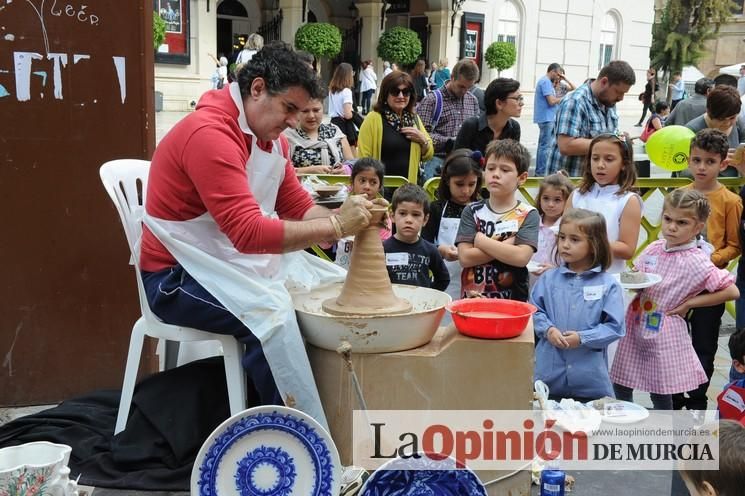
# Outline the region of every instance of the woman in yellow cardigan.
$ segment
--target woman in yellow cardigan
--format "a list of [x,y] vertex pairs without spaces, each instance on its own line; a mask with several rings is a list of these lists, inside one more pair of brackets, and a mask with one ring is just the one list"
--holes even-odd
[[359,130],[358,143],[359,157],[371,157],[384,162],[387,176],[402,176],[407,178],[410,183],[417,183],[420,162],[428,160],[433,156],[434,148],[430,137],[419,118],[414,112],[415,95],[413,82],[409,74],[399,71],[393,71],[382,80],[374,110],[367,114]]

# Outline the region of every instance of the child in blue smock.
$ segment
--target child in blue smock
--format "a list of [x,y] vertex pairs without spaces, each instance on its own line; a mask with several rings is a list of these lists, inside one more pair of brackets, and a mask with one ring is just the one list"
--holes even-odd
[[624,315],[625,311],[620,283],[606,271],[612,259],[604,218],[601,214],[582,209],[568,209],[562,218],[557,239],[557,268],[545,272],[538,280],[533,288],[529,301],[538,308],[534,318],[534,330],[539,339],[536,349],[534,378],[548,384],[551,399],[570,398],[582,402],[614,395],[608,372],[607,349],[609,344],[621,338],[625,332]]

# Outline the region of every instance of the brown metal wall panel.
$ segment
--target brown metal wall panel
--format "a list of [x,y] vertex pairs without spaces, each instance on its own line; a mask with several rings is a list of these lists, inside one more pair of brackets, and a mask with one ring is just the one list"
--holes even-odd
[[151,1],[93,0],[89,1],[29,0],[0,3],[0,201],[3,233],[0,237],[0,260],[3,276],[0,286],[0,405],[49,403],[96,388],[120,386],[131,327],[139,313],[134,275],[128,264],[129,253],[118,217],[100,182],[97,170],[103,162],[118,158],[150,158],[154,144],[152,18]]

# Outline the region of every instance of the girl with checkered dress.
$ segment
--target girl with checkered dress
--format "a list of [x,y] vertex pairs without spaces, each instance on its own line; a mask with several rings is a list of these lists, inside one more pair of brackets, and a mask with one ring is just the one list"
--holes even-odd
[[706,252],[699,247],[698,237],[705,225],[710,209],[707,197],[692,189],[676,189],[664,199],[661,230],[663,238],[650,244],[635,261],[635,268],[641,272],[660,274],[662,281],[639,292],[628,307],[625,320],[627,328],[626,336],[620,340],[610,374],[617,399],[632,401],[633,389],[649,392],[655,409],[673,410],[672,394],[696,389],[700,384],[707,382],[707,377],[693,348],[685,318],[686,314],[694,308],[719,304],[738,297],[739,292],[730,273],[715,266]]

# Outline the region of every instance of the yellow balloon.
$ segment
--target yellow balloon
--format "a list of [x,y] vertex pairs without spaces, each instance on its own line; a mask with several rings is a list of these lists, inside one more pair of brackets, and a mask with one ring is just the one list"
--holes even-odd
[[661,168],[671,171],[680,171],[687,168],[691,140],[696,134],[687,127],[678,125],[670,125],[658,130],[651,135],[646,144],[646,152],[651,162]]

